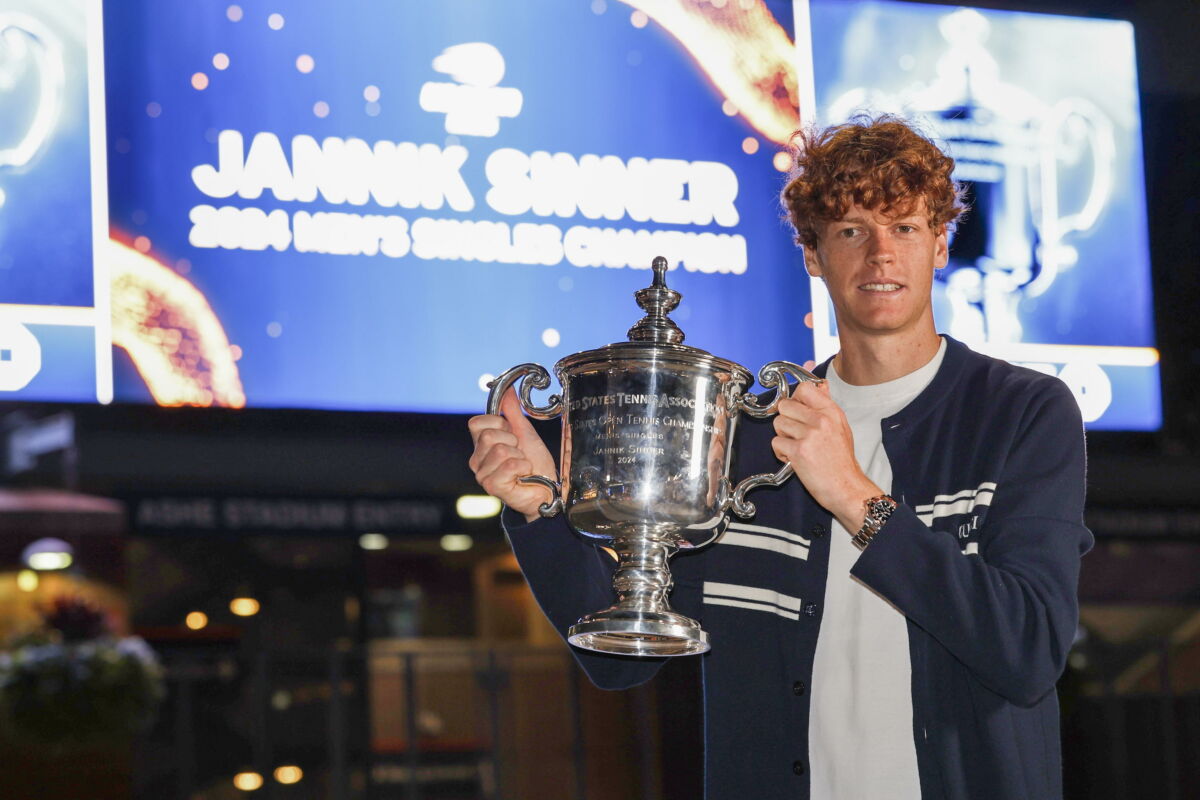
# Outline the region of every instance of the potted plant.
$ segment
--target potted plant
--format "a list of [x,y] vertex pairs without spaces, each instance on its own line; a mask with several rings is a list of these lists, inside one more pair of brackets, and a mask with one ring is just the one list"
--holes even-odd
[[80,598],[67,596],[57,598],[41,610],[42,626],[13,639],[0,652],[0,723],[10,739],[26,746],[44,746],[62,751],[103,742],[126,741],[150,724],[164,694],[163,671],[157,657],[141,637],[117,637],[105,612]]

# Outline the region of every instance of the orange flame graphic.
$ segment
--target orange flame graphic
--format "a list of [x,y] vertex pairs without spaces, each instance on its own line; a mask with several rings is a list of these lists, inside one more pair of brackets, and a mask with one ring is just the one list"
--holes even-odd
[[659,24],[685,48],[723,96],[734,105],[750,125],[771,141],[785,145],[799,126],[799,90],[793,42],[761,0],[621,0]]
[[109,240],[107,250],[111,280],[111,302],[114,345],[126,350],[157,403],[166,406],[212,406],[243,407],[246,400],[231,347],[223,327],[204,296],[194,285],[155,259],[117,241]]

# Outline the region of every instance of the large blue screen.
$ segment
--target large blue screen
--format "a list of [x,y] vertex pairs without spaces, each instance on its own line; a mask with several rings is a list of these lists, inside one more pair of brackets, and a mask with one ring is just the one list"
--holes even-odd
[[[904,3],[815,0],[440,0],[436,2],[277,0],[125,0],[104,4],[103,75],[96,0],[0,0],[0,10],[25,25],[0,29],[0,76],[17,90],[0,93],[0,236],[0,393],[13,398],[320,409],[478,412],[488,378],[520,362],[551,364],[567,354],[620,340],[640,315],[632,300],[658,254],[671,261],[670,284],[685,296],[674,316],[692,344],[756,369],[767,360],[825,358],[837,349],[836,331],[824,287],[808,279],[778,206],[789,137],[800,124],[839,122],[858,110],[899,112],[917,121],[953,155],[974,207],[952,241],[952,262],[934,283],[938,327],[982,351],[1060,376],[1072,389],[1091,428],[1153,429],[1161,425],[1157,351],[1154,346],[1133,37],[1128,23]],[[27,163],[9,164],[7,142],[36,127],[38,90],[55,85],[41,41],[54,40],[63,71],[54,126]]]
[[[147,1],[108,4],[112,222],[126,248],[120,263],[143,270],[150,302],[116,309],[121,329],[189,351],[123,360],[117,398],[245,403],[256,406],[475,412],[483,406],[485,378],[523,361],[553,362],[566,354],[620,340],[639,315],[631,293],[649,282],[651,260],[660,253],[672,261],[671,285],[685,295],[676,317],[692,344],[745,361],[811,357],[811,335],[801,321],[809,306],[807,281],[777,210],[779,144],[797,124],[796,89],[786,3],[780,20],[761,4],[746,31],[744,8],[730,16],[692,9],[684,19],[652,18],[634,3],[448,0],[434,3],[228,3]],[[735,59],[763,49],[774,65],[740,66]]]

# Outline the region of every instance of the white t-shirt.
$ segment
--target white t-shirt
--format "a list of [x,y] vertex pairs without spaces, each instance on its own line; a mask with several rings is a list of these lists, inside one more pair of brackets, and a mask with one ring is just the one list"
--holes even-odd
[[[822,620],[815,654],[811,691],[809,738],[812,800],[907,800],[921,798],[912,722],[911,667],[905,617],[881,597],[848,574],[859,554],[848,531],[834,518],[831,528],[830,557]],[[845,383],[830,364],[827,373],[831,396],[846,414],[852,429],[856,459],[868,477],[886,492],[891,492],[892,470],[882,443],[881,420],[902,410],[931,382],[945,356],[946,340],[928,364],[898,379],[877,385],[856,386]]]

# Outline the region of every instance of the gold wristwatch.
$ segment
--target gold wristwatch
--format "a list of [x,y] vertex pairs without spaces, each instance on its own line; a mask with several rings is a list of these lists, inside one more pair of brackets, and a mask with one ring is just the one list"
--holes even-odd
[[852,542],[860,551],[866,548],[894,511],[897,506],[896,501],[890,496],[885,494],[869,499],[865,503],[866,512],[864,521],[862,526],[852,538]]

